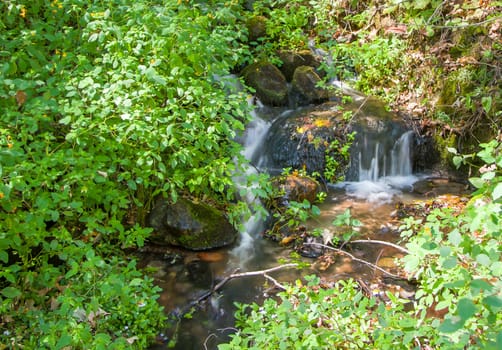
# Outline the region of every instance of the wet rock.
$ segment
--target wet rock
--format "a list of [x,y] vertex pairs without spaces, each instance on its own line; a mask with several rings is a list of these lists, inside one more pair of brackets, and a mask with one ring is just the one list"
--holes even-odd
[[298,248],[298,252],[301,256],[311,258],[317,258],[323,255],[324,253],[324,249],[322,246],[322,238],[318,237],[307,237],[304,244],[303,244]]
[[280,190],[280,192],[284,194],[279,202],[286,203],[290,201],[303,202],[305,199],[312,203],[316,200],[316,197],[318,192],[319,186],[318,182],[313,179],[309,177],[297,175],[290,175],[278,177],[273,180],[273,185]]
[[321,82],[321,79],[312,66],[299,66],[294,72],[292,80],[291,98],[297,106],[303,106],[311,104],[316,104],[326,102],[329,98],[329,91],[317,85]]
[[269,62],[257,62],[246,67],[241,73],[245,80],[246,84],[255,89],[257,97],[266,105],[277,106],[285,106],[288,102],[288,88],[286,80],[284,76],[278,68]]
[[303,50],[299,51],[281,51],[277,54],[282,62],[280,69],[284,75],[287,81],[292,81],[294,73],[297,68],[301,66],[308,66],[314,69],[319,73],[317,70],[320,66],[321,62],[310,50]]
[[156,244],[173,245],[196,251],[201,250],[207,250],[226,246],[233,243],[239,234],[229,222],[222,212],[204,203],[195,203],[187,199],[181,198],[175,203],[170,203],[165,200],[159,201],[149,214],[147,221],[148,226],[154,228],[154,231],[150,237],[151,241]]
[[[342,176],[348,166],[348,159],[344,158],[337,148],[331,148],[332,143],[337,143],[341,146],[345,144],[348,132],[347,123],[343,118],[343,111],[335,102],[327,102],[319,106],[303,109],[296,113],[277,120],[272,124],[264,146],[264,151],[268,156],[263,165],[270,169],[280,169],[284,168],[303,169],[310,173],[317,172],[329,181],[334,177]],[[337,173],[329,175],[325,174],[327,154],[339,163]]]

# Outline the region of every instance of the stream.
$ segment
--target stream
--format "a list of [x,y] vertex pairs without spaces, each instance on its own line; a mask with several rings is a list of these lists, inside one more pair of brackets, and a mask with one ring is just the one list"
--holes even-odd
[[[169,254],[150,254],[144,258],[143,264],[158,269],[155,275],[157,285],[163,289],[159,300],[172,321],[171,325],[150,349],[216,349],[218,344],[227,341],[233,332],[235,303],[245,303],[258,302],[274,294],[267,290],[270,286],[263,276],[237,278],[229,281],[217,292],[187,310],[185,306],[200,298],[225,277],[236,271],[240,272],[261,270],[280,265],[289,260],[292,249],[261,238],[265,227],[259,218],[251,218],[245,225],[245,230],[236,246],[207,252],[173,252]],[[349,209],[352,217],[363,222],[354,239],[363,240],[368,239],[395,242],[399,242],[397,206],[447,193],[460,193],[463,187],[458,184],[429,178],[427,174],[413,173],[412,149],[414,133],[399,125],[390,131],[376,132],[378,128],[358,129],[358,137],[351,151],[351,169],[347,175],[348,181],[327,186],[327,198],[320,206],[321,216],[306,223],[307,229],[320,228],[328,232],[339,233],[331,223],[337,216]],[[381,272],[370,266],[353,260],[346,255],[330,255],[318,259],[300,258],[311,266],[302,270],[285,269],[270,273],[280,283],[293,282],[304,275],[315,274],[328,281],[351,278],[361,280],[373,293],[383,293],[384,289],[399,293],[406,297],[413,294],[412,287],[385,280]],[[244,154],[254,165],[249,171],[263,168],[266,156],[260,146],[269,131],[272,121],[287,114],[288,110],[274,110],[275,116],[266,121],[260,117],[260,111],[264,107],[257,107],[254,121],[250,123],[243,140]],[[393,273],[397,271],[394,260],[403,254],[390,246],[361,243],[351,245],[350,255],[372,263]],[[434,191],[415,191],[418,183],[425,183]],[[180,316],[188,311],[184,318]],[[269,115],[271,110],[265,109]]]

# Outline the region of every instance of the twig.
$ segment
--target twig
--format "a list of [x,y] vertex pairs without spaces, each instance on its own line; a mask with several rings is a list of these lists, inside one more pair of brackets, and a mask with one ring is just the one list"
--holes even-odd
[[208,335],[205,340],[203,345],[205,350],[209,349],[207,347],[207,343],[211,337],[215,337],[217,336],[213,333],[212,333]]
[[406,254],[408,254],[410,253],[407,249],[400,246],[396,244],[389,242],[377,240],[371,240],[367,239],[369,240],[355,240],[347,242],[348,243],[370,243],[386,245],[394,248]]
[[[381,249],[375,261],[375,265],[378,265],[378,263],[383,252],[383,249]],[[373,271],[373,275],[375,275],[375,268]]]
[[367,265],[387,275],[397,279],[402,279],[404,278],[400,276],[387,271],[384,269],[376,265],[365,260],[360,259],[345,251],[337,248],[332,247],[319,243],[311,242],[313,243],[303,243],[306,245],[313,245],[323,247],[327,249],[332,250],[345,255],[349,257],[353,260]]
[[254,276],[265,275],[271,272],[272,272],[286,268],[296,267],[299,265],[295,263],[288,263],[290,264],[281,265],[271,268],[263,270],[238,273],[234,273],[228,276],[214,288],[214,292],[218,289],[216,287],[221,288],[223,282],[227,283],[226,282],[231,279],[243,277]]
[[273,283],[274,283],[274,286],[283,290],[286,290],[286,287],[277,281],[277,280],[266,274],[262,275]]

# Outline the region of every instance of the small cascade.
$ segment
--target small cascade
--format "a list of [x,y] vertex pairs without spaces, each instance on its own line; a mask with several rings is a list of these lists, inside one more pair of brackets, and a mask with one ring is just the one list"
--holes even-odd
[[391,176],[408,176],[412,174],[412,170],[411,149],[414,134],[413,131],[407,131],[397,140],[392,150],[391,157]]
[[[252,114],[253,119],[249,124],[242,139],[243,149],[242,153],[245,158],[249,160],[251,165],[246,170],[246,175],[256,173],[261,161],[261,147],[271,125],[270,123],[259,117],[255,110]],[[264,227],[264,219],[260,213],[254,213],[243,225],[239,245],[232,250],[231,254],[237,258],[240,267],[245,266],[248,261],[254,256],[255,245],[254,241],[256,236]],[[254,204],[259,204],[259,199],[254,196],[252,192],[253,184],[250,185],[245,182],[246,176],[234,180],[239,189],[246,193],[245,201],[251,209]]]
[[[408,176],[412,174],[411,145],[414,135],[413,131],[405,131],[394,143],[389,149],[389,143],[378,140],[371,142],[369,139],[370,135],[366,134],[363,137],[363,147],[358,149],[358,181],[377,181],[382,178],[400,176]],[[370,148],[368,148],[368,144],[371,144]]]
[[347,176],[351,181],[338,185],[345,188],[348,195],[371,202],[384,203],[390,202],[394,196],[411,189],[413,183],[417,181],[417,177],[413,175],[412,158],[412,147],[414,136],[413,131],[403,129],[402,125],[391,122],[380,122],[369,130],[362,128],[358,131],[357,139],[352,150],[351,170]]

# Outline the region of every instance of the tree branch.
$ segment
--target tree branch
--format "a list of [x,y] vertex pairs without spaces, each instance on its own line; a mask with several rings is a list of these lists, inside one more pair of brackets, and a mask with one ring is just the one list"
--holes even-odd
[[349,257],[353,260],[367,265],[385,274],[394,278],[401,279],[405,278],[387,271],[384,269],[376,265],[365,260],[360,259],[345,251],[340,249],[325,245],[320,243],[316,243],[312,242],[313,243],[303,243],[306,245],[312,245],[322,247],[326,249],[332,250],[345,255]]
[[384,241],[377,240],[373,240],[367,239],[369,240],[354,240],[347,242],[347,244],[354,243],[371,243],[384,245],[392,247],[406,254],[408,254],[410,253],[407,249],[400,246],[396,244]]

